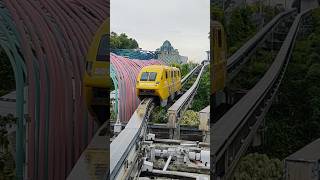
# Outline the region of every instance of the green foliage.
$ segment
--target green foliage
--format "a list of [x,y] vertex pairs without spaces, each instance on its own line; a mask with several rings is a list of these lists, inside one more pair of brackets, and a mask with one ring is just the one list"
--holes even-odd
[[193,69],[189,68],[189,64],[182,64],[180,67],[181,74],[182,76],[180,77],[183,77],[188,74],[190,70],[191,70]]
[[164,107],[158,106],[154,108],[150,116],[151,120],[151,122],[156,123],[167,123],[167,111]]
[[6,127],[11,124],[15,124],[16,120],[16,118],[12,117],[14,116],[10,114],[6,116],[0,116],[0,177],[2,177],[5,179],[14,179],[15,175],[14,172],[15,166],[15,162],[13,157],[10,151],[9,144],[8,133]]
[[282,162],[278,159],[270,159],[267,155],[254,153],[255,154],[250,154],[242,158],[241,159],[238,165],[235,170],[234,176],[234,180],[267,180],[265,179],[272,180],[278,180],[282,179],[282,173],[284,169]]
[[178,68],[181,70],[181,65],[177,63],[171,63],[170,66]]
[[247,8],[236,8],[232,13],[230,17],[230,20],[226,27],[227,37],[227,44],[229,47],[229,53],[230,55],[234,53],[237,49],[241,47],[242,44],[252,36],[254,35],[256,31],[256,27],[255,26],[251,20],[251,17],[254,12],[250,6],[245,7]]
[[125,33],[121,33],[119,36],[117,33],[113,32],[111,32],[110,43],[110,48],[113,49],[134,49],[139,48],[139,46],[136,40],[128,37]]
[[14,172],[15,166],[15,162],[12,155],[8,150],[3,150],[5,151],[0,151],[0,174],[1,180],[13,180],[15,177],[15,170]]
[[194,98],[193,100],[191,109],[198,112],[205,108],[206,107],[210,104],[210,67],[206,68],[200,80],[200,83],[198,87],[197,93]]
[[[229,56],[233,54],[238,49],[249,39],[256,33],[258,29],[257,30],[256,26],[252,20],[253,15],[259,13],[261,7],[257,4],[254,5],[249,5],[245,7],[241,7],[237,8],[231,13],[229,21],[225,27],[226,28],[227,36],[228,54]],[[264,19],[265,24],[269,22],[274,16],[280,12],[280,11],[271,7],[267,6],[262,6],[263,17]]]
[[114,122],[116,122],[117,118],[117,115],[115,111],[113,109],[110,113],[110,120]]
[[0,96],[2,96],[6,94],[15,89],[15,82],[13,70],[11,66],[9,58],[7,56],[3,50],[3,49],[0,48]]
[[210,12],[211,10],[211,18],[212,20],[216,20],[221,22],[225,21],[222,19],[224,19],[223,12],[222,8],[219,7],[215,5],[211,5]]
[[184,114],[182,118],[181,119],[180,124],[182,125],[195,126],[199,126],[200,122],[200,120],[198,112],[196,112],[192,110],[187,110]]
[[7,131],[6,126],[11,124],[11,125],[15,123],[16,119],[12,114],[8,114],[7,116],[1,116],[0,114],[0,149],[7,149],[9,144],[9,141],[7,137],[7,133],[8,133]]

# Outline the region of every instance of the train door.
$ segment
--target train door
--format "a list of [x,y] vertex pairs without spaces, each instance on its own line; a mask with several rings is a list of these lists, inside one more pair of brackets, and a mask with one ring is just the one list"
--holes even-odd
[[171,96],[172,88],[172,83],[171,72],[168,68],[168,70],[166,70],[166,72],[168,79],[167,77],[168,87],[168,96]]
[[172,86],[171,84],[172,88],[171,95],[171,100],[173,100],[175,95],[175,89],[176,91],[175,84],[176,86],[175,79],[175,70],[173,69],[172,68],[171,72]]
[[172,83],[172,90],[171,94],[174,94],[175,90],[175,81],[174,70],[171,71]]
[[175,95],[178,89],[178,71],[176,70],[174,71],[175,81]]
[[181,76],[179,68],[177,72],[178,72],[178,80],[177,78],[178,82],[178,92],[180,92],[181,86]]
[[160,74],[161,74],[160,85],[161,83],[160,90],[162,93],[165,92],[166,92],[167,88],[168,83],[167,85],[167,83],[166,70],[164,69],[163,68]]

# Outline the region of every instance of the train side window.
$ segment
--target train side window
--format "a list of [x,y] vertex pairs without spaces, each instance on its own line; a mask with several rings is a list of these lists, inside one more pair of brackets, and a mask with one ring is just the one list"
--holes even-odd
[[168,79],[168,72],[166,70],[166,79]]
[[148,79],[149,73],[147,72],[143,72],[141,76],[140,81],[147,81]]
[[96,58],[97,61],[107,61],[107,56],[109,53],[109,34],[106,34],[102,36],[100,41],[98,50]]
[[222,36],[221,29],[218,29],[218,45],[220,49],[222,46],[222,39],[221,34]]

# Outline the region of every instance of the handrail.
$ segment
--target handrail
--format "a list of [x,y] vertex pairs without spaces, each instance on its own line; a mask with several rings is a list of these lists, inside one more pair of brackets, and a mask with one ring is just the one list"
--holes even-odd
[[199,69],[202,65],[200,64],[198,65],[193,69],[185,76],[184,77],[181,81],[181,83],[182,85],[187,82],[187,81],[195,71]]
[[[153,100],[152,98],[147,98],[149,99],[144,99],[141,103],[130,119],[124,130],[122,130],[120,134],[114,139],[110,145],[110,179],[114,179],[118,174],[121,168],[124,164],[124,162],[127,158],[128,154],[130,153],[132,149],[139,139],[143,130],[143,127],[146,127],[146,123],[145,123],[148,112],[151,104],[152,104]],[[143,105],[144,110],[145,110],[141,117],[141,115],[139,112],[140,108],[139,107]]]

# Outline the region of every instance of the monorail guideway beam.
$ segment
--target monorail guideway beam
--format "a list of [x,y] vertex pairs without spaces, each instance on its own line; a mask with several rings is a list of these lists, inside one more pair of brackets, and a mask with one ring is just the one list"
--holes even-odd
[[138,175],[142,164],[140,159],[141,155],[141,143],[146,136],[147,126],[147,122],[149,118],[151,112],[154,107],[154,99],[150,98],[145,98],[140,104],[137,109],[132,116],[126,126],[120,133],[112,142],[110,146],[110,179],[122,179],[120,180],[129,179]]
[[180,131],[179,120],[182,116],[183,114],[190,105],[196,93],[200,80],[201,77],[203,73],[204,69],[207,65],[203,65],[201,68],[201,69],[196,80],[190,88],[168,109],[168,127],[171,128],[170,134],[170,138],[180,139]]
[[[145,135],[147,131],[148,120],[151,112],[154,107],[154,99],[150,98],[145,98],[140,104],[130,119],[126,126],[118,135],[112,142],[110,146],[110,179],[125,179],[137,177],[138,173],[139,174],[142,163],[140,161],[139,157],[141,157],[141,148],[140,144],[146,136]],[[193,73],[197,71],[201,66],[199,65],[192,70],[182,81],[183,82],[187,81],[187,79],[191,77]]]
[[304,17],[308,15],[309,11],[305,11],[296,17],[281,48],[274,61],[265,74],[257,84],[242,98],[216,123],[215,123],[211,129],[212,136],[210,141],[212,146],[210,155],[212,159],[210,167],[213,167],[211,174],[212,179],[229,179],[237,163],[246,150],[253,141],[256,133],[263,122],[264,118],[270,107],[273,99],[280,85],[288,64],[300,26]]
[[226,61],[226,42],[223,27],[218,21],[213,21],[211,24],[211,36],[213,40],[211,43],[211,49],[213,49],[211,56],[214,58],[212,63],[213,63],[210,74],[211,74],[212,85],[211,90],[211,110],[216,116],[212,117],[211,123],[215,122],[223,115],[230,105],[234,103],[234,93],[229,90],[225,85],[232,80],[245,64],[254,53],[258,47],[259,47],[268,39],[270,35],[272,36],[274,35],[269,32],[273,32],[276,28],[282,21],[282,20],[286,21],[296,13],[296,9],[291,9],[278,15],[273,19],[239,49],[230,57]]

